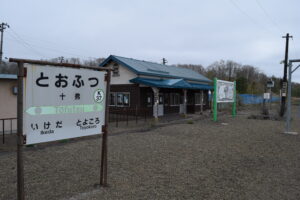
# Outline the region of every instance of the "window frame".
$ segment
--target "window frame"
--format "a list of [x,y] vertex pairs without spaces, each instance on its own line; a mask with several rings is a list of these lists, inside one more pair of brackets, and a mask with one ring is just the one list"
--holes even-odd
[[[163,105],[164,105],[164,93],[159,93],[158,102],[158,104]],[[161,102],[161,100],[162,100],[162,101]]]
[[113,63],[112,71],[112,75],[113,77],[117,77],[120,76],[119,68],[119,64],[115,63],[114,65]]
[[[201,93],[195,93],[195,105],[201,105]],[[198,103],[197,99],[198,100],[200,101]],[[198,97],[199,99],[196,98]]]
[[[153,100],[154,102],[153,95],[152,93],[147,93],[146,96],[146,106],[148,107],[152,107],[153,105]],[[148,98],[150,98],[150,102],[148,102]]]
[[[130,92],[122,92],[123,94],[123,106],[121,107],[130,107]],[[128,105],[124,105],[124,101],[125,103],[124,99],[125,95],[128,95]]]
[[[130,101],[131,103],[130,96],[130,92],[110,92],[109,106],[114,107],[130,107]],[[124,103],[124,96],[127,95],[128,97],[128,103],[126,106]],[[118,102],[118,96],[119,94],[122,95],[121,100],[122,98],[121,103],[120,105]],[[111,104],[111,97],[112,93],[114,96],[114,104]]]
[[[170,93],[170,106],[180,106],[180,94],[178,93]],[[172,98],[175,97],[177,98],[177,105],[176,103],[174,104],[173,100],[176,100]]]
[[[116,92],[110,92],[109,105],[110,106],[116,106]],[[114,104],[111,104],[111,95],[115,95],[113,97],[114,99],[113,100]]]
[[169,106],[170,104],[170,93],[164,93],[164,104],[162,105],[166,106]]
[[[201,97],[201,95],[202,97],[201,93],[195,93],[195,105],[201,105]],[[203,98],[202,96],[203,99],[203,105],[206,105],[206,102],[204,100],[205,93],[203,91]],[[198,104],[197,101],[196,95],[199,95],[199,101],[200,101]]]

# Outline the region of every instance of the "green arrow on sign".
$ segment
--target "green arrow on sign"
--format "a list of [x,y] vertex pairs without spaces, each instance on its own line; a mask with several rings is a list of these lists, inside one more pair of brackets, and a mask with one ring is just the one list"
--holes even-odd
[[103,106],[100,104],[89,104],[87,105],[74,105],[56,106],[45,106],[31,107],[26,110],[26,112],[30,115],[45,115],[64,114],[70,114],[81,113],[94,112],[98,112],[103,110]]

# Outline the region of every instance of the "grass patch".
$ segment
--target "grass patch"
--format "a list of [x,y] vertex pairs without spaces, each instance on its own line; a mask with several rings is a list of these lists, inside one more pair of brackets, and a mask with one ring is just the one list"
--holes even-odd
[[194,121],[190,120],[189,121],[188,119],[187,124],[194,124]]

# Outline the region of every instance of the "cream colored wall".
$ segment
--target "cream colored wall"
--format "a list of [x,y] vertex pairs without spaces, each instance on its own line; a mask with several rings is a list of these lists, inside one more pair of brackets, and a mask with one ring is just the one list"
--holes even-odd
[[[13,95],[12,91],[12,87],[17,86],[17,80],[1,79],[0,80],[0,119],[1,119],[6,118],[16,118],[17,116],[17,95]],[[5,132],[9,133],[11,128],[9,127],[11,126],[10,121],[5,121]],[[17,121],[13,119],[12,123],[12,127],[13,131],[15,131],[17,127]],[[0,120],[0,131],[2,134],[2,121]]]
[[[119,65],[119,75],[121,76],[113,76],[112,74],[111,79],[111,84],[132,84],[132,83],[128,81],[130,80],[137,77],[137,75],[131,71],[121,65]],[[113,67],[113,64],[115,63],[111,63],[107,66],[112,67]]]
[[13,118],[17,116],[17,95],[13,95],[12,90],[13,86],[17,86],[17,80],[1,79],[0,80],[0,119],[3,118]]

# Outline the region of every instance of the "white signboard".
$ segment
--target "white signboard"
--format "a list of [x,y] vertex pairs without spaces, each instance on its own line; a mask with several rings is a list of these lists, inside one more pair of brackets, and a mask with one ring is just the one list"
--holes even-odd
[[24,133],[26,136],[26,144],[32,144],[91,135],[101,134],[102,129],[102,125],[104,125],[105,109],[106,82],[104,80],[105,72],[86,69],[78,69],[62,67],[46,66],[27,64],[24,66],[27,70],[27,76],[24,80]]
[[286,97],[287,83],[288,82],[283,82],[281,93],[282,98],[283,97]]
[[263,97],[265,98],[263,99],[270,99],[270,93],[264,93]]
[[234,102],[234,82],[225,81],[221,80],[217,80],[217,102],[219,103],[230,102]]
[[270,88],[274,87],[274,81],[270,80],[268,81],[267,82],[267,87]]

